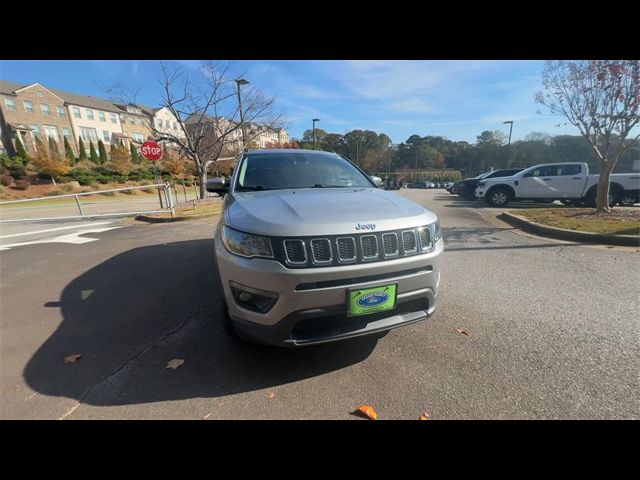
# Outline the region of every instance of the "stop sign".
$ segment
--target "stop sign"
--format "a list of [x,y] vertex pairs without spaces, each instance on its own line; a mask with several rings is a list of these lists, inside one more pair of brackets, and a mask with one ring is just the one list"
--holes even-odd
[[147,141],[140,147],[140,151],[144,157],[151,161],[155,161],[159,160],[162,156],[162,149],[156,142],[152,141]]

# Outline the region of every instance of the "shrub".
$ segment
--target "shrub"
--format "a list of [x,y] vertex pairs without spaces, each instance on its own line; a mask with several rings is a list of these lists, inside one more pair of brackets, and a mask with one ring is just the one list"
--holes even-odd
[[67,192],[61,189],[53,189],[46,193],[45,192],[45,196],[54,196],[61,195]]
[[62,191],[63,191],[66,193],[70,193],[74,191],[75,189],[74,185],[70,184],[63,184],[61,187]]
[[0,184],[3,186],[9,186],[13,184],[15,179],[12,176],[8,175],[3,175],[1,176],[0,177]]
[[24,180],[17,180],[13,188],[19,190],[23,191],[27,189],[30,185],[28,181]]
[[106,193],[101,193],[101,195],[108,196],[115,196],[116,192],[104,192]]

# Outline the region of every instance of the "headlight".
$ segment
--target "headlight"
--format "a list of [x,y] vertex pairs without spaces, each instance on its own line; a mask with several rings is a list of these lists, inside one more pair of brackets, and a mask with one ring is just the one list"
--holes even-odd
[[440,230],[439,220],[438,220],[432,224],[432,228],[434,237],[434,244],[438,242],[442,237],[441,228]]
[[249,258],[254,257],[273,258],[273,252],[269,238],[261,236],[246,233],[235,230],[225,225],[222,230],[222,240],[227,249],[232,253]]

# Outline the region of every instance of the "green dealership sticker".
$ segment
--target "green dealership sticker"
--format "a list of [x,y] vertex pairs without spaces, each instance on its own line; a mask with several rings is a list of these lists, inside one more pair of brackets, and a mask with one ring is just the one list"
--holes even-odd
[[366,289],[352,290],[348,292],[348,316],[354,316],[380,312],[390,310],[395,308],[397,289],[397,284],[388,285],[370,288]]

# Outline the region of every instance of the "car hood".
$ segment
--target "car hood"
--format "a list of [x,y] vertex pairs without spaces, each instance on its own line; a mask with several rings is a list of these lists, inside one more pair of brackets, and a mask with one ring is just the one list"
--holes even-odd
[[[225,211],[225,223],[233,228],[250,233],[276,236],[338,235],[390,230],[414,227],[434,222],[437,217],[420,205],[394,193],[372,188],[324,188],[319,189],[283,190],[235,193],[229,197]],[[356,228],[365,224],[366,228]]]

